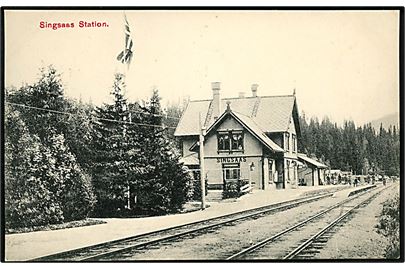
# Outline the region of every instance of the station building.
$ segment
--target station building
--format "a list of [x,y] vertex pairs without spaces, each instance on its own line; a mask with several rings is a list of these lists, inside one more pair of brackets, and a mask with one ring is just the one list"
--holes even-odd
[[201,132],[201,125],[205,127],[204,142],[204,149],[205,176],[208,181],[208,189],[221,189],[227,181],[243,180],[251,183],[253,188],[262,189],[284,189],[298,186],[298,166],[303,164],[298,160],[297,144],[300,136],[299,116],[295,94],[279,96],[257,96],[258,84],[253,84],[251,88],[251,96],[246,97],[241,94],[236,98],[220,98],[220,83],[215,81],[212,85],[212,99],[191,101],[188,104],[179,122],[174,135],[180,140],[182,156],[181,162],[192,170],[199,172],[199,136]]

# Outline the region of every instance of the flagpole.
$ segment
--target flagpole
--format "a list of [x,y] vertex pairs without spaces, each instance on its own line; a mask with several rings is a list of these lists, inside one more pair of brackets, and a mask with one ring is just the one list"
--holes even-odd
[[[131,194],[129,181],[127,179],[127,207],[129,211],[131,208]],[[127,72],[129,67],[129,63],[128,63],[126,68],[124,65],[123,70],[123,72],[124,78],[123,78],[126,90],[128,86],[127,81]],[[124,16],[124,41],[128,40],[126,38],[126,26],[127,20],[126,16],[125,11],[123,12]],[[125,61],[125,54],[127,45],[126,42],[124,42],[123,55]],[[129,111],[129,122],[131,123],[132,121],[131,113]],[[128,105],[126,106],[126,110],[130,111],[129,110]]]

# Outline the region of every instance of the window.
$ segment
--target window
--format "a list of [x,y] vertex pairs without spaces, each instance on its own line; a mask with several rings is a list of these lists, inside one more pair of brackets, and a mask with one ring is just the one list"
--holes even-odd
[[232,135],[232,140],[231,138],[232,144],[232,150],[242,151],[243,149],[243,136],[242,132],[233,132]]
[[273,184],[273,160],[269,159],[268,162],[268,180],[269,184]]
[[218,151],[227,151],[231,152],[242,151],[244,150],[243,139],[243,132],[241,131],[230,131],[228,132],[219,132],[218,135]]
[[218,134],[218,149],[219,151],[230,150],[230,137],[228,133],[226,133],[220,134],[222,133]]
[[224,180],[238,180],[240,177],[240,169],[239,164],[223,164],[223,172]]
[[289,138],[290,140],[290,135],[291,134],[287,133],[285,135],[285,145],[284,143],[285,147],[285,150],[288,151],[289,151],[289,146],[290,142]]
[[292,136],[292,151],[295,152],[296,152],[296,136],[294,133]]

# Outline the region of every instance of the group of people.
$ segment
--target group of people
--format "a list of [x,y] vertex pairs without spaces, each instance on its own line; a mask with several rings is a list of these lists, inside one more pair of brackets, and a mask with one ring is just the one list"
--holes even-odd
[[[361,180],[359,176],[345,177],[343,177],[339,175],[340,176],[334,177],[326,176],[326,181],[325,181],[327,185],[332,184],[348,184],[351,186],[355,187],[359,186],[362,181]],[[389,178],[385,177],[387,176],[377,179],[373,176],[368,176],[364,178],[364,182],[368,184],[375,184],[376,181],[381,181],[384,186],[387,184],[387,179],[393,181],[395,181],[393,177]]]
[[[353,183],[353,187],[357,187],[359,183],[360,182],[358,178],[354,178]],[[349,178],[349,184],[352,185],[352,179]]]

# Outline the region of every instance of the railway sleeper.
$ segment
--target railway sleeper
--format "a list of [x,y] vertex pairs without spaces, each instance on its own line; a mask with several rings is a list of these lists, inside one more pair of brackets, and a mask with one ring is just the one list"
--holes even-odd
[[303,253],[304,255],[308,253],[309,254],[321,253],[320,252],[321,248],[307,248],[304,252],[306,253]]
[[315,240],[317,241],[315,242],[320,243],[324,243],[328,242],[328,239],[326,238],[320,238]]
[[313,255],[307,254],[300,254],[295,257],[297,259],[312,259],[313,257]]
[[311,244],[310,247],[311,248],[318,249],[322,249],[325,245],[322,243],[317,243],[315,242]]
[[326,242],[327,242],[327,240],[323,242],[320,242],[316,240],[316,241],[311,244],[311,247],[319,248],[323,248],[324,247]]

